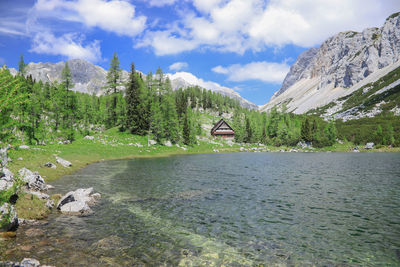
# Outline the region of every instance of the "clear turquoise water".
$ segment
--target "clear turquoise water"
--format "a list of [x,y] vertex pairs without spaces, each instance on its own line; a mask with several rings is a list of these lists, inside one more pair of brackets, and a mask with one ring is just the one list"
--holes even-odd
[[[266,265],[327,266],[400,266],[400,154],[370,153],[235,153],[176,156],[165,158],[124,160],[96,163],[70,176],[66,176],[55,183],[55,192],[64,192],[81,187],[92,187],[103,196],[101,203],[94,208],[94,214],[87,217],[52,216],[44,226],[23,227],[17,239],[9,242],[8,247],[33,246],[27,251],[16,249],[8,254],[8,259],[30,256],[50,264],[63,265],[103,265],[122,266],[141,265],[202,266],[206,265],[251,266],[262,264]],[[32,228],[41,229],[35,234],[23,234]]]

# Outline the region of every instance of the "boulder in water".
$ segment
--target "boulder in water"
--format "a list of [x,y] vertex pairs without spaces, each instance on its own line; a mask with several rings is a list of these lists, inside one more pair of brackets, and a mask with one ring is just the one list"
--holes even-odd
[[94,205],[101,196],[99,193],[92,194],[94,188],[90,188],[84,189],[81,188],[74,191],[71,191],[64,195],[59,201],[57,205],[57,209],[66,214],[77,215],[84,215],[88,214],[92,212],[89,205]]

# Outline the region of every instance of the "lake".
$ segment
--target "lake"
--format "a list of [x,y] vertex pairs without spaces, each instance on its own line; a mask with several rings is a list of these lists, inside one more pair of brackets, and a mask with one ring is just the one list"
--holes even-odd
[[94,191],[102,194],[102,201],[93,208],[94,213],[86,218],[53,214],[43,226],[22,226],[17,238],[6,244],[8,259],[19,260],[25,256],[34,257],[44,263],[60,266],[97,265],[123,266],[142,265],[200,266],[205,265],[250,266],[259,265],[376,266],[400,266],[400,154],[392,153],[230,153],[174,156],[162,158],[121,160],[96,163],[53,183],[55,192],[65,192],[82,187],[94,187]]

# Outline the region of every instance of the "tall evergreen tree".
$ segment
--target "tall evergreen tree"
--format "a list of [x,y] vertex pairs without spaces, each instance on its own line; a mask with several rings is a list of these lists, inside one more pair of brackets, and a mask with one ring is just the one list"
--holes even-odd
[[65,95],[63,123],[63,127],[65,131],[65,134],[68,140],[73,141],[74,139],[74,131],[73,126],[75,122],[76,106],[77,106],[76,101],[75,95],[70,90],[73,86],[72,79],[72,75],[67,61],[65,64],[61,75],[62,85],[65,91]]
[[126,117],[126,126],[130,131],[132,133],[137,134],[142,131],[139,127],[140,114],[139,110],[140,98],[139,100],[140,91],[139,84],[137,75],[135,69],[134,63],[132,61],[131,66],[131,70],[129,78],[129,82],[127,87],[125,96],[126,100],[126,109],[127,113]]
[[306,142],[312,142],[313,138],[312,130],[312,126],[311,125],[308,116],[303,123],[301,129],[301,139]]
[[26,65],[23,58],[23,54],[21,53],[19,62],[18,63],[18,68],[20,75],[25,76],[26,72]]
[[110,67],[107,73],[106,80],[107,78],[107,85],[108,93],[112,95],[110,108],[109,119],[109,126],[115,126],[117,123],[117,114],[116,110],[117,106],[117,102],[118,96],[117,97],[118,89],[118,88],[121,84],[121,75],[120,62],[116,52],[115,51],[111,60]]

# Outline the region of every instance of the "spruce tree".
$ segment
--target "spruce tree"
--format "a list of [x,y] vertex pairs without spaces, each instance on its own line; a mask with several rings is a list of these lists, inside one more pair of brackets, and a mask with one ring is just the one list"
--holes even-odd
[[65,92],[64,106],[63,127],[65,131],[66,138],[71,141],[75,140],[74,139],[74,131],[73,126],[75,121],[76,105],[76,99],[74,94],[70,90],[73,86],[72,79],[72,75],[67,61],[65,64],[61,75],[62,85]]
[[19,63],[18,61],[18,66],[19,74],[23,76],[25,76],[26,72],[26,65],[23,58],[23,54],[21,52]]
[[140,115],[138,108],[140,103],[139,97],[140,91],[139,87],[138,78],[135,69],[133,61],[131,64],[131,69],[128,86],[127,86],[125,98],[126,98],[126,113],[127,111],[126,120],[126,126],[132,134],[137,134],[142,131],[139,127],[139,123]]
[[301,129],[301,139],[306,142],[312,142],[313,137],[311,125],[308,116],[303,123]]
[[116,52],[115,51],[111,60],[110,67],[107,73],[106,80],[107,78],[107,88],[108,94],[111,94],[111,100],[109,116],[108,121],[108,126],[115,126],[117,123],[117,98],[118,88],[120,85],[121,74],[120,63],[119,59]]

